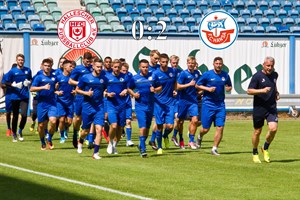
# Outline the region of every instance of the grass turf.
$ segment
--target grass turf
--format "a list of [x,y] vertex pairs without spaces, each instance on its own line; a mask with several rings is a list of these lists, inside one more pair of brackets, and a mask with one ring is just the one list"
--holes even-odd
[[[164,155],[158,155],[148,146],[148,158],[144,159],[140,157],[136,147],[125,147],[125,139],[122,139],[118,147],[119,155],[107,155],[106,150],[106,143],[102,142],[100,149],[101,160],[93,160],[91,156],[93,151],[84,147],[83,154],[77,154],[69,138],[65,144],[59,144],[59,134],[55,133],[54,140],[55,150],[41,151],[38,135],[29,132],[29,122],[24,132],[24,142],[12,143],[11,139],[5,136],[6,127],[4,123],[0,123],[0,162],[24,168],[80,181],[138,195],[155,199],[295,199],[299,199],[300,165],[299,144],[300,120],[288,120],[279,122],[279,131],[270,147],[271,163],[253,164],[251,155],[252,151],[251,142],[252,122],[247,120],[228,120],[226,124],[223,139],[219,148],[220,157],[209,155],[213,141],[214,128],[204,137],[203,148],[199,150],[180,150],[172,144],[170,149],[164,151]],[[0,166],[0,187],[1,199],[59,199],[133,199],[124,196],[70,183],[15,170]],[[138,144],[138,131],[136,122],[133,122],[133,141]],[[266,132],[266,126],[262,133],[260,146],[263,142]],[[184,133],[186,145],[188,140]],[[260,159],[263,160],[261,152]]]

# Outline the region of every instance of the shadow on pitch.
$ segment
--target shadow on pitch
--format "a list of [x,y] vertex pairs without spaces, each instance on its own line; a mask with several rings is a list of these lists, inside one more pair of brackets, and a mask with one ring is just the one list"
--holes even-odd
[[52,187],[47,187],[47,182],[45,181],[43,185],[38,184],[27,181],[22,180],[0,174],[0,187],[1,199],[11,199],[34,200],[38,200],[42,199],[44,200],[63,199],[65,200],[84,199],[88,200],[93,199],[86,196],[80,195],[75,194],[56,189]]
[[233,155],[231,154],[252,154],[252,151],[243,151],[229,152],[221,152],[220,150],[221,154]]
[[300,161],[300,159],[286,159],[284,160],[271,160],[271,162],[285,163],[298,162]]

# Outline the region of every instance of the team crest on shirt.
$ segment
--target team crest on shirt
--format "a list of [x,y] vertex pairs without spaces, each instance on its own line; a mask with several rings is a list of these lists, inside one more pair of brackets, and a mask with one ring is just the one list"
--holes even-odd
[[274,83],[278,82],[276,81],[278,80],[274,79]]
[[120,78],[120,82],[123,82],[125,80],[122,78]]
[[55,81],[55,78],[53,77],[52,76],[51,80]]
[[25,74],[28,74],[28,71],[25,71]]
[[153,80],[152,76],[148,77],[149,82],[150,81]]
[[262,83],[266,81],[265,80],[263,77],[262,82]]
[[173,74],[171,73],[168,74],[170,75],[168,76],[173,77]]
[[100,83],[103,83],[105,81],[102,79],[100,79]]
[[195,78],[198,78],[198,74],[195,74]]
[[225,77],[222,77],[222,81],[225,81]]

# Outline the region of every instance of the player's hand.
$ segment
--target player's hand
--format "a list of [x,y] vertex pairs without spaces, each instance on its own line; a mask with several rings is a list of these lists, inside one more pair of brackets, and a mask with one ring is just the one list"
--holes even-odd
[[271,87],[266,87],[263,89],[264,93],[267,93],[271,91]]
[[231,87],[227,85],[225,85],[225,88],[226,92],[230,92],[232,88],[233,87]]
[[118,95],[123,96],[127,96],[127,89],[125,89]]
[[44,85],[43,89],[48,90],[50,90],[50,84],[49,83],[45,85]]
[[109,93],[107,93],[107,97],[110,97],[111,98],[115,96],[116,94],[113,92]]
[[133,95],[135,99],[141,98],[140,97],[140,93],[136,92],[137,93],[133,93],[135,94]]
[[212,93],[216,90],[216,87],[211,87],[207,90]]
[[150,92],[155,93],[155,89],[151,84],[150,87]]
[[176,97],[177,95],[177,91],[175,90],[173,90],[173,97]]
[[63,94],[63,91],[61,90],[62,91],[57,91],[57,95],[60,96],[64,95]]
[[13,87],[20,89],[22,88],[23,84],[22,82],[16,83],[15,81],[10,85]]
[[192,79],[189,84],[191,86],[195,86],[196,82],[194,79]]
[[93,92],[91,87],[88,92],[87,90],[87,94],[86,92],[87,96],[91,97],[92,95],[93,97]]
[[76,90],[72,90],[71,93],[71,94],[76,95]]
[[30,86],[31,82],[32,81],[27,80],[26,78],[23,83],[24,86],[26,87]]
[[276,100],[277,102],[280,98],[280,96],[279,92],[276,92]]

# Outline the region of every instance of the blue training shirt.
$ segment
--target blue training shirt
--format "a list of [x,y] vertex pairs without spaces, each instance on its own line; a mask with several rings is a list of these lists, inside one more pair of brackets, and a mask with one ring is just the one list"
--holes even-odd
[[[93,70],[91,65],[87,67],[86,67],[83,65],[77,65],[72,71],[70,77],[72,79],[76,81],[80,81],[79,80],[83,75],[91,73],[92,71]],[[81,99],[83,98],[82,95],[78,94],[76,94],[76,98],[78,99],[81,98]]]
[[61,103],[63,105],[67,106],[73,104],[74,100],[74,96],[71,92],[76,88],[74,86],[69,84],[68,82],[70,78],[69,76],[65,76],[64,74],[59,74],[58,76],[57,74],[58,89],[56,90],[61,91],[63,91],[63,95],[57,95],[57,101]]
[[[12,87],[8,85],[6,85],[5,92],[5,97],[6,99],[10,99],[12,92]],[[6,73],[5,73],[2,78],[1,84],[5,84],[7,81],[8,74]]]

